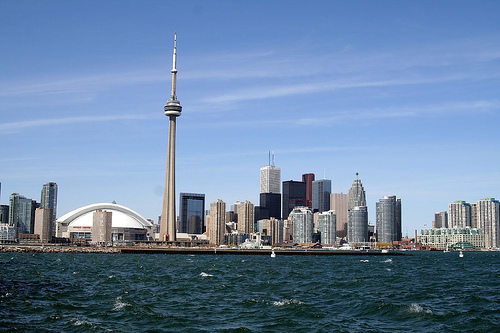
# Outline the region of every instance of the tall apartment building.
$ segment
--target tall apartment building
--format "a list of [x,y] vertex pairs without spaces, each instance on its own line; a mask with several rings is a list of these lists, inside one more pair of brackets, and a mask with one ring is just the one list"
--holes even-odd
[[218,201],[210,203],[210,221],[208,227],[208,235],[210,243],[216,245],[220,245],[224,243],[224,236],[226,225],[225,217],[226,207],[226,203],[220,199],[216,200]]
[[348,203],[348,194],[338,193],[332,193],[330,196],[330,210],[334,210],[336,214],[337,226],[336,224],[337,236],[343,238],[347,236],[347,225]]
[[369,241],[368,236],[368,214],[366,206],[356,206],[348,211],[348,233],[347,238],[349,243],[353,244],[358,243],[364,243]]
[[321,240],[321,244],[330,245],[334,245],[336,242],[337,231],[336,228],[337,223],[336,214],[334,210],[330,210],[323,212],[319,213],[316,225],[317,232],[320,233]]
[[436,212],[435,215],[434,223],[433,228],[448,228],[448,213],[447,211],[444,211],[440,212]]
[[112,212],[103,210],[96,210],[93,214],[93,222],[91,230],[91,234],[92,242],[98,244],[106,245],[112,242]]
[[254,232],[254,205],[250,201],[246,201],[238,206],[238,212],[238,232],[249,234]]
[[299,244],[304,243],[308,243],[312,242],[313,230],[313,215],[310,209],[306,207],[295,207],[290,214],[290,218],[292,219],[292,225],[293,233],[292,231],[293,242]]
[[204,209],[205,211],[205,194],[191,193],[180,193],[179,210],[179,224],[178,229],[180,233],[197,234],[201,234],[204,232],[205,218]]
[[282,217],[283,219],[287,219],[291,211],[296,207],[306,207],[307,200],[306,199],[306,182],[296,181],[291,180],[289,181],[283,181],[283,194]]
[[401,240],[401,200],[392,195],[390,196],[386,196],[378,201],[376,204],[376,234],[377,242],[390,243]]
[[312,181],[312,208],[313,212],[321,212],[328,211],[330,208],[331,181],[331,180],[323,179],[322,180]]
[[471,227],[471,205],[464,201],[456,201],[453,203],[449,204],[449,223],[448,221],[449,228],[458,228]]
[[52,241],[52,234],[51,236],[52,229],[53,217],[53,213],[51,208],[40,208],[35,209],[34,232],[34,234],[38,234],[42,243],[46,243]]
[[485,237],[485,248],[500,248],[500,218],[499,214],[500,210],[500,205],[499,201],[492,198],[486,198],[488,199],[483,199],[477,202],[477,217],[478,227],[482,230]]
[[9,213],[9,224],[15,227],[17,234],[21,233],[32,234],[34,233],[34,225],[35,211],[38,206],[35,200],[29,199],[14,192],[9,199],[10,208]]
[[311,209],[312,209],[312,199],[313,195],[312,193],[313,189],[312,188],[312,184],[315,179],[315,177],[314,173],[307,173],[302,175],[302,182],[306,182],[306,199],[305,206]]
[[52,214],[50,222],[50,233],[51,237],[55,236],[56,228],[57,201],[58,185],[54,182],[50,182],[43,185],[41,192],[41,199],[40,208],[52,209]]

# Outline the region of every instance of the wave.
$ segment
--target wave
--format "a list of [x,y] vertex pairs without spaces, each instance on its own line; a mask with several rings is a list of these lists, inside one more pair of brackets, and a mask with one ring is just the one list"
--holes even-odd
[[113,311],[118,311],[126,307],[131,306],[131,304],[127,303],[122,301],[122,297],[120,296],[116,298],[114,308],[113,306]]
[[213,277],[213,275],[203,272],[202,273],[201,271],[200,276],[205,277]]
[[291,305],[301,305],[305,304],[304,302],[294,299],[286,299],[282,301],[275,301],[274,300],[273,305],[279,307]]
[[420,305],[416,303],[411,303],[407,311],[410,313],[423,313],[432,314],[432,311],[429,309],[425,309]]

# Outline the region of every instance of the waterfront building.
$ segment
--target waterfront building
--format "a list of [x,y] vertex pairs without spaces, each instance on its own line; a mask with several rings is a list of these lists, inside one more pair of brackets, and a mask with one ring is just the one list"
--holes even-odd
[[357,206],[361,207],[366,206],[366,198],[365,191],[362,184],[361,180],[358,177],[359,173],[357,171],[356,174],[356,179],[354,180],[352,185],[348,193],[348,210],[350,210]]
[[449,219],[448,226],[451,228],[463,228],[471,226],[471,208],[470,204],[464,201],[457,201],[449,204]]
[[288,181],[283,181],[283,193],[282,218],[287,218],[292,210],[296,207],[300,206],[305,207],[307,202],[306,197],[306,183],[301,181],[295,181],[292,180]]
[[397,198],[393,195],[389,195],[379,200],[376,204],[376,236],[377,242],[386,243],[392,243],[395,241],[400,241],[402,237],[401,230],[401,199]]
[[302,182],[306,182],[306,199],[305,206],[311,209],[313,209],[312,204],[313,192],[313,188],[312,184],[315,179],[315,177],[314,173],[305,173],[307,174],[302,174]]
[[313,239],[313,215],[311,211],[308,207],[295,207],[290,214],[289,218],[292,220],[292,224],[293,232],[292,231],[293,242],[298,244],[305,243],[311,243]]
[[330,245],[334,245],[336,242],[336,237],[337,233],[336,228],[337,223],[336,218],[336,214],[334,210],[330,210],[323,212],[319,213],[316,225],[317,232],[320,233],[321,240],[321,244]]
[[114,242],[122,242],[141,240],[147,240],[154,237],[155,229],[155,225],[150,221],[146,219],[136,212],[124,206],[113,203],[98,203],[82,207],[74,210],[60,217],[56,221],[56,236],[64,238],[74,239],[78,238],[90,241],[92,240],[93,213],[99,210],[112,213],[112,238]]
[[454,248],[460,249],[469,247],[480,248],[485,248],[485,236],[482,230],[477,228],[463,227],[458,228],[443,228],[421,229],[421,235],[417,235],[417,242],[436,250],[444,250]]
[[176,33],[174,39],[173,62],[173,67],[171,71],[172,75],[172,84],[171,95],[169,100],[164,107],[164,113],[169,119],[169,131],[166,172],[164,192],[162,214],[160,229],[160,239],[163,241],[176,241],[176,224],[175,195],[175,151],[176,129],[176,118],[181,115],[182,108],[176,96],[176,76],[177,72],[176,65],[177,58],[176,47]]
[[38,205],[35,200],[29,199],[14,192],[9,199],[10,206],[9,215],[9,224],[15,227],[17,234],[33,234],[34,230],[34,223],[35,211]]
[[250,201],[246,201],[238,206],[238,230],[239,232],[248,234],[253,233],[255,228],[254,225],[254,205]]
[[338,193],[332,193],[330,196],[330,210],[334,210],[336,214],[337,226],[336,224],[337,236],[343,238],[347,236],[347,225],[348,203],[348,194]]
[[210,203],[210,222],[207,228],[210,243],[216,245],[220,245],[224,243],[224,236],[226,225],[225,217],[226,207],[226,203],[220,199],[216,200],[218,201]]
[[52,214],[51,218],[49,222],[49,229],[50,227],[49,233],[51,237],[55,236],[56,226],[57,202],[57,198],[58,188],[57,184],[53,182],[50,182],[43,185],[41,192],[41,199],[40,208],[52,209]]
[[471,209],[471,228],[478,228],[478,210],[477,203],[470,203]]
[[331,181],[331,180],[323,179],[322,180],[312,181],[312,208],[313,212],[321,212],[328,211],[330,208]]
[[1,223],[0,226],[0,243],[12,243],[16,241],[16,229],[14,226],[10,225],[7,223]]
[[483,232],[485,237],[485,248],[500,248],[500,218],[499,213],[500,209],[500,205],[499,201],[492,198],[486,198],[488,199],[483,199],[477,202],[477,217],[478,225]]
[[0,205],[0,223],[8,224],[9,220],[9,205]]
[[356,206],[348,211],[348,222],[347,239],[350,244],[356,244],[365,243],[369,241],[368,234],[368,214],[366,206]]
[[273,165],[268,165],[261,168],[260,171],[260,193],[281,193],[280,189],[281,181],[281,172],[280,168]]
[[435,215],[434,223],[433,228],[448,228],[448,213],[447,211],[444,211],[440,212],[436,212]]
[[91,232],[91,236],[92,242],[96,244],[107,245],[111,243],[112,237],[112,212],[104,211],[99,209],[93,212],[93,222]]
[[202,234],[204,226],[205,220],[205,194],[191,193],[180,193],[179,208],[179,224],[178,231],[179,233],[198,234]]
[[56,236],[51,234],[53,229],[55,233],[55,226],[53,226],[54,221],[53,220],[53,213],[51,208],[44,208],[40,207],[35,210],[34,233],[35,234],[39,235],[40,241],[43,243],[52,242],[52,236]]

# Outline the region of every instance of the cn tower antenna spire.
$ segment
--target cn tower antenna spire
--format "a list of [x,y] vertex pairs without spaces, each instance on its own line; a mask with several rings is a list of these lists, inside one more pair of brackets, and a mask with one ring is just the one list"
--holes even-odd
[[176,33],[175,31],[174,38],[173,58],[173,66],[171,71],[172,75],[172,87],[170,100],[174,101],[177,100],[176,95],[176,76],[177,72],[176,65],[177,60],[176,41]]

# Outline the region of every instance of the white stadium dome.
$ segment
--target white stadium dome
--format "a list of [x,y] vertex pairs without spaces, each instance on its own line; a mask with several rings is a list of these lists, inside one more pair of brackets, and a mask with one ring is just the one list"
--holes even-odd
[[124,206],[113,203],[97,203],[76,209],[64,215],[57,219],[57,223],[72,227],[92,227],[93,221],[93,213],[98,210],[112,212],[112,228],[122,228],[145,229],[153,228],[153,224],[136,212]]

